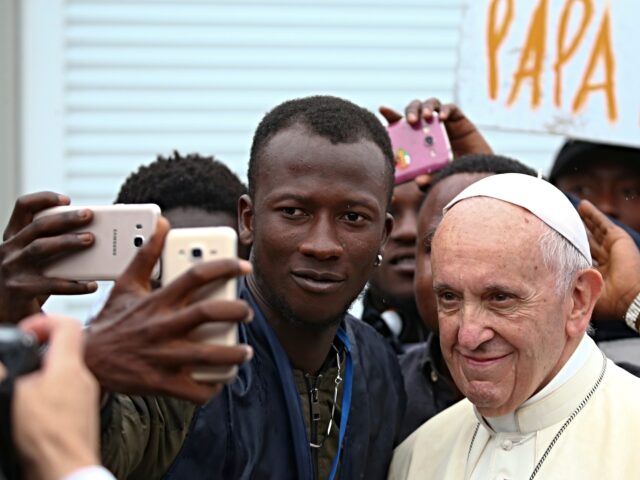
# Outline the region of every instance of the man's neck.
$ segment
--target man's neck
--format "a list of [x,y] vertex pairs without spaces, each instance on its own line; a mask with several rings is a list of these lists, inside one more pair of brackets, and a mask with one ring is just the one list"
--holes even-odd
[[301,324],[294,324],[280,313],[269,303],[257,285],[254,277],[250,275],[247,279],[247,284],[266,320],[274,331],[294,368],[308,374],[315,375],[319,372],[327,357],[335,338],[339,325],[330,325],[321,327],[309,326]]

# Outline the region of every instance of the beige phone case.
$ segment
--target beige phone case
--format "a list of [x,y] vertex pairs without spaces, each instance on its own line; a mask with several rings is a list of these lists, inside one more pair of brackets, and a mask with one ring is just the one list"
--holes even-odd
[[[166,285],[190,268],[200,262],[220,259],[237,257],[237,234],[231,227],[203,227],[201,228],[182,228],[170,230],[167,236],[162,256],[162,284]],[[209,323],[196,328],[192,334],[195,340],[217,345],[233,346],[238,344],[238,334],[237,323]],[[194,379],[200,382],[227,382],[233,379],[237,372],[237,366],[230,367],[214,367],[195,370],[192,374]],[[232,300],[237,298],[237,282],[234,278],[229,280],[221,287],[212,293],[210,299]]]
[[35,215],[34,220],[48,216],[87,208],[93,211],[94,217],[90,224],[72,232],[90,232],[94,234],[95,240],[93,245],[87,249],[64,257],[45,268],[44,273],[47,277],[82,281],[103,280],[115,280],[121,275],[136,254],[138,250],[151,236],[155,230],[161,211],[157,204],[117,204],[97,206],[65,206],[49,208]]

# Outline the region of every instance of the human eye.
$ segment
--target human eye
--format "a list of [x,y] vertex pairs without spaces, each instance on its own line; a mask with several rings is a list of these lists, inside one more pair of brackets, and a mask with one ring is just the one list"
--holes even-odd
[[292,218],[301,217],[305,215],[305,213],[302,209],[294,207],[283,207],[279,210],[287,217]]
[[497,308],[507,308],[513,306],[516,300],[516,296],[510,292],[502,291],[493,291],[488,294],[487,298],[491,305]]
[[576,184],[578,185],[574,185],[571,189],[571,192],[580,197],[588,196],[592,194],[593,193],[593,189],[589,186],[584,184]]
[[512,296],[503,292],[497,292],[492,295],[492,300],[498,302],[504,302],[509,300],[513,297]]
[[450,311],[455,309],[459,303],[460,299],[459,295],[449,290],[437,290],[436,293],[437,302],[439,310],[446,311]]
[[351,212],[346,212],[343,216],[344,219],[348,222],[354,224],[358,224],[362,223],[368,219],[365,216],[361,214],[356,212],[350,211]]
[[628,188],[623,188],[622,187],[621,192],[625,200],[635,200],[639,198],[640,198],[640,188],[634,187],[626,187]]

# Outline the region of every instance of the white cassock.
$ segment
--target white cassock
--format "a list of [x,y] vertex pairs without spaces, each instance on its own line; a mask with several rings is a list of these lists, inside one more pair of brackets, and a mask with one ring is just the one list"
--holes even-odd
[[428,421],[396,448],[389,473],[389,479],[457,480],[556,479],[640,480],[640,380],[606,359],[592,340],[585,336],[571,358],[549,384],[510,415],[484,419],[466,398]]

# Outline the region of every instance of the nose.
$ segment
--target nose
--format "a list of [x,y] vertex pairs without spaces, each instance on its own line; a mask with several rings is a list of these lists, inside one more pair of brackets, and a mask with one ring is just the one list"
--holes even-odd
[[490,327],[486,318],[480,310],[471,306],[465,305],[461,312],[461,318],[458,333],[458,345],[466,350],[473,351],[477,349],[486,342],[490,341],[494,336],[494,332]]
[[417,233],[417,217],[416,212],[412,211],[405,212],[396,218],[394,218],[395,222],[390,238],[397,241],[414,244],[416,243]]
[[344,248],[338,236],[334,222],[324,216],[320,216],[315,219],[311,228],[307,232],[306,237],[300,245],[299,250],[303,255],[313,257],[322,260],[338,258],[342,255]]

